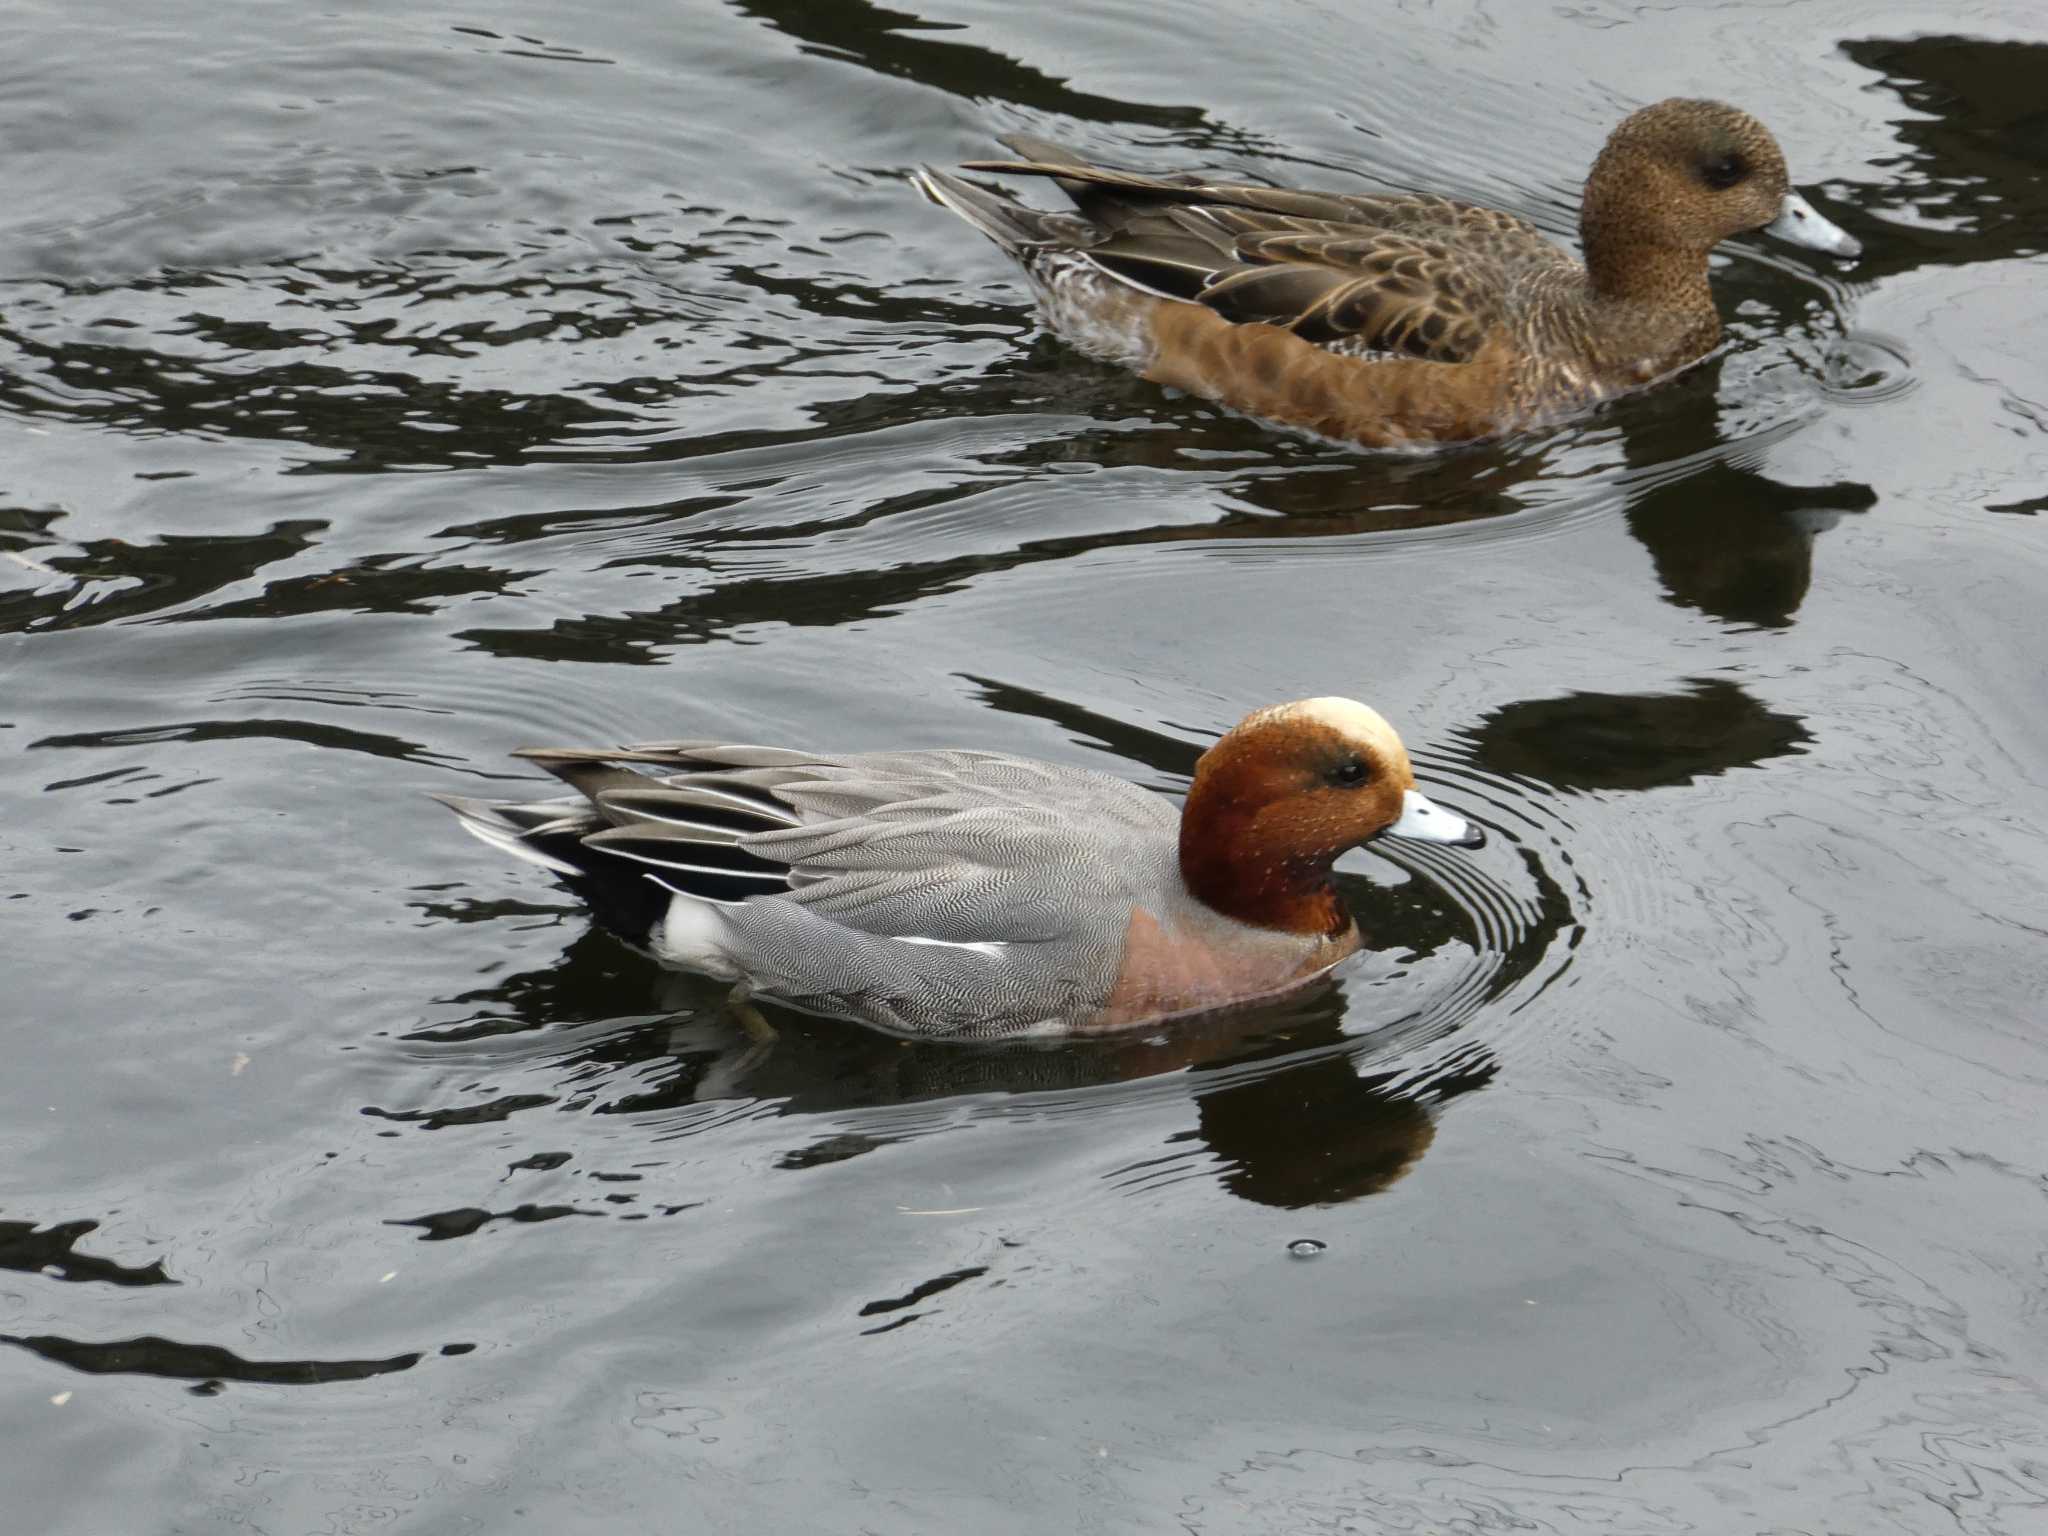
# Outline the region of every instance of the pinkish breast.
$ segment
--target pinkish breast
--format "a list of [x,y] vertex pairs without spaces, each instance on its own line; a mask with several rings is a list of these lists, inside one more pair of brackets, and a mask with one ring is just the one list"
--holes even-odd
[[1164,925],[1149,911],[1135,907],[1128,919],[1117,980],[1100,1010],[1078,1028],[1090,1032],[1120,1029],[1170,1016],[1243,1004],[1286,992],[1322,973],[1358,949],[1360,941],[1355,924],[1334,935],[1308,937],[1220,923],[1214,934]]

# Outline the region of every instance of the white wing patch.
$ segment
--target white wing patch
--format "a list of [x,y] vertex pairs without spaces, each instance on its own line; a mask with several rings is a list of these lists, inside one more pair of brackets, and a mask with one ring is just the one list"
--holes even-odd
[[947,941],[929,937],[897,935],[893,937],[895,941],[910,944],[935,946],[975,952],[991,958],[1000,958],[1009,946],[1001,942],[989,941]]

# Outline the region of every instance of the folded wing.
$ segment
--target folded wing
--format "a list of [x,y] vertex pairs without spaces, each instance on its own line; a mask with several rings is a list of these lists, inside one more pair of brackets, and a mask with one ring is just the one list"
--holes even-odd
[[1043,226],[1038,236],[1080,255],[1114,277],[1159,294],[1206,305],[1234,321],[1273,323],[1321,346],[1363,355],[1380,353],[1446,363],[1467,362],[1480,351],[1518,268],[1550,268],[1568,260],[1532,226],[1514,216],[1437,196],[1314,193],[1208,180],[1193,174],[1151,176],[1091,165],[1054,143],[1021,137],[1010,140],[1023,159],[971,163],[966,169],[1051,178],[1073,199],[1089,235],[1077,238],[1064,226]]
[[778,897],[863,934],[952,944],[1025,943],[1067,936],[1092,918],[1118,931],[1139,891],[1154,890],[1175,845],[1177,815],[1171,803],[1116,778],[993,754],[951,751],[830,755],[710,743],[676,742],[628,748],[523,753],[571,785],[581,799],[529,805],[450,801],[479,837],[585,882],[639,879],[667,891],[725,905]]

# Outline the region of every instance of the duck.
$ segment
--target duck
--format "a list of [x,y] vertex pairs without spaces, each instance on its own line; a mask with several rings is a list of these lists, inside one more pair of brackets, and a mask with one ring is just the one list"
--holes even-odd
[[837,753],[691,740],[622,747],[531,749],[518,753],[569,785],[571,795],[531,802],[438,795],[469,832],[503,852],[548,870],[588,901],[598,921],[666,967],[733,984],[732,1000],[760,1020],[754,999],[903,1036],[976,1040],[1105,1034],[1274,999],[1323,977],[1362,947],[1361,933],[1331,879],[1336,857],[1381,835],[1480,848],[1483,829],[1421,793],[1400,735],[1374,709],[1347,698],[1319,696],[1254,711],[1201,755],[1183,805],[1116,776],[980,749]]
[[1104,167],[1052,141],[1020,134],[1002,140],[1019,159],[968,162],[962,170],[1051,179],[1076,207],[1072,213],[1035,209],[928,166],[912,177],[921,192],[982,232],[1022,266],[1049,329],[1087,354],[1265,421],[1355,446],[1424,449],[1536,428],[1664,378],[1711,352],[1722,333],[1708,278],[1708,254],[1725,239],[1756,230],[1847,259],[1862,247],[1792,187],[1780,146],[1755,116],[1719,101],[1669,98],[1631,113],[1613,130],[1587,176],[1580,212],[1583,266],[1518,215],[1430,193],[1364,194],[1297,190],[1216,180],[1198,171],[1152,175]]

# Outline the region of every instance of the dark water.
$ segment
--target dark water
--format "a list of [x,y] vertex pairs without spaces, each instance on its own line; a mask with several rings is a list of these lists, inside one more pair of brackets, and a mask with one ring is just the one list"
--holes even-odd
[[[0,1078],[0,1459],[9,1530],[1103,1532],[2018,1533],[2048,1529],[2048,835],[2043,825],[2048,476],[2048,20],[2034,3],[1619,6],[1090,5],[1084,18],[965,0],[902,11],[851,0],[618,7],[64,7],[43,0],[0,21],[0,766],[8,1069]],[[1366,697],[1404,728],[1430,791],[1495,829],[1480,855],[1354,856],[1350,891],[1383,953],[1288,1009],[1161,1039],[1011,1053],[910,1046],[812,1023],[753,1056],[708,986],[668,979],[588,929],[560,891],[469,841],[420,792],[513,786],[515,746],[685,735],[1009,748],[1174,787],[1208,737],[1257,704],[1325,691]],[[1584,166],[1627,108],[1673,92],[1731,96],[1775,126],[1802,181],[1871,251],[1853,268],[1746,243],[1719,270],[1730,347],[1678,383],[1564,431],[1435,459],[1373,459],[1287,439],[1084,362],[1040,336],[1002,258],[904,183],[1019,126],[1152,166],[1201,160],[1334,187],[1429,183],[1507,205],[1566,235]]]

